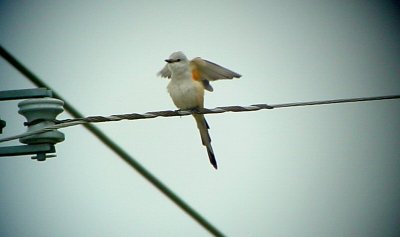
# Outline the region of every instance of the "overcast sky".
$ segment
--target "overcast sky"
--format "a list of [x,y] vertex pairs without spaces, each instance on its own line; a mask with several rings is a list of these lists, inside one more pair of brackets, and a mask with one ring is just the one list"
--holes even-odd
[[[168,80],[157,77],[156,73],[164,66],[164,60],[174,51],[183,51],[190,59],[198,56],[222,65],[243,75],[240,79],[213,82],[214,92],[206,93],[205,106],[211,108],[218,106],[264,103],[272,104],[303,101],[400,94],[400,6],[392,1],[147,1],[0,1],[0,44],[85,115],[103,115],[175,109],[166,89]],[[106,123],[97,126],[227,236],[325,236],[398,236],[400,232],[400,100],[385,101],[293,108],[253,112],[206,115],[219,168],[216,172],[210,164],[193,119],[189,116]],[[210,236],[206,231],[82,127],[78,126],[61,130],[67,139],[56,146],[58,157],[42,162],[32,161],[29,156],[0,159],[0,236],[40,237],[102,236]],[[17,113],[17,101],[0,103],[0,117],[8,122],[3,137],[25,132],[24,118]],[[32,84],[5,61],[0,59],[0,90],[34,88]],[[67,112],[57,118],[72,118]],[[7,142],[0,146],[14,145],[18,142]]]

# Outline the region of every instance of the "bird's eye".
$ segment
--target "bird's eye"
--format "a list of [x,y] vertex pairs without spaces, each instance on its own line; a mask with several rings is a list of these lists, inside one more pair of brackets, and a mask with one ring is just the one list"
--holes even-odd
[[182,60],[180,59],[176,59],[176,62],[180,62]]

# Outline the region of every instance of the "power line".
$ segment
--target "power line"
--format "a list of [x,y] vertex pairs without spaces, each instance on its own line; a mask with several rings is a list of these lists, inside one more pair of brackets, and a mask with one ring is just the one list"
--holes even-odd
[[319,105],[335,104],[340,103],[347,103],[369,101],[383,100],[396,99],[400,99],[400,95],[390,95],[388,96],[364,97],[343,99],[325,100],[316,101],[300,102],[291,103],[275,104],[271,105],[267,104],[257,104],[246,106],[230,106],[218,107],[211,109],[204,108],[200,109],[190,110],[177,110],[173,111],[169,110],[148,112],[140,114],[140,113],[123,114],[119,115],[103,116],[92,116],[84,118],[80,118],[60,120],[56,121],[56,123],[60,124],[73,122],[92,123],[115,121],[126,120],[147,119],[151,118],[162,117],[185,116],[193,114],[210,114],[230,112],[245,112],[256,111],[266,109],[273,109],[304,106]]
[[[50,126],[34,131],[23,133],[18,135],[0,139],[0,143],[46,132],[68,127],[82,124],[85,125],[92,123],[109,122],[127,120],[147,119],[159,117],[188,116],[195,113],[200,114],[210,114],[230,112],[245,112],[256,111],[266,109],[274,109],[296,107],[304,106],[321,105],[344,103],[348,103],[395,99],[400,99],[400,95],[392,95],[388,96],[364,97],[342,99],[326,100],[312,101],[267,105],[269,104],[257,104],[246,106],[230,106],[218,107],[211,109],[206,108],[193,110],[177,110],[173,111],[171,110],[157,111],[142,113],[135,113],[105,116],[91,116],[82,118],[78,118],[53,121],[55,125]],[[35,124],[35,121],[30,122]]]
[[[149,171],[125,151],[103,132],[93,125],[89,123],[82,124],[105,145],[113,151],[123,160],[153,185],[193,219],[213,235],[216,236],[224,236],[223,233],[203,217],[157,178]],[[54,97],[64,101],[64,109],[74,117],[77,118],[83,117],[83,115],[50,87],[34,74],[14,57],[9,53],[0,45],[0,55],[21,73],[27,77],[32,83],[39,87],[44,87],[53,91],[53,95]]]
[[314,101],[306,102],[290,103],[282,104],[270,105],[274,108],[298,107],[301,106],[322,105],[332,104],[343,103],[348,103],[361,102],[368,101],[385,100],[396,99],[400,99],[400,95],[388,95],[390,96],[386,96],[366,97],[351,98],[345,99],[340,99],[326,100]]

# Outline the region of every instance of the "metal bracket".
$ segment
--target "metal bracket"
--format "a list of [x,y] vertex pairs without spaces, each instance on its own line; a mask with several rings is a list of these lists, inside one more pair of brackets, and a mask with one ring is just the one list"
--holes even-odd
[[0,157],[10,157],[15,156],[30,155],[35,154],[37,155],[31,158],[39,161],[43,161],[47,159],[45,158],[50,158],[56,156],[54,155],[46,155],[46,153],[54,153],[56,152],[55,148],[53,144],[37,144],[33,145],[24,145],[16,146],[0,147]]
[[30,89],[14,90],[0,91],[0,101],[26,99],[33,98],[54,97],[52,91],[47,89],[48,88],[37,88],[33,89]]

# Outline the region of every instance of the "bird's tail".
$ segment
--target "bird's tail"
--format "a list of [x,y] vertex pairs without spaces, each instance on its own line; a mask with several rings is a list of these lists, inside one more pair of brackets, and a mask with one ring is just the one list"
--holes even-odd
[[210,136],[208,132],[209,127],[205,118],[203,114],[193,114],[193,115],[195,119],[201,136],[202,142],[203,145],[207,148],[207,152],[209,157],[210,162],[213,166],[216,170],[217,168],[217,164],[213,150],[211,144],[211,140]]

